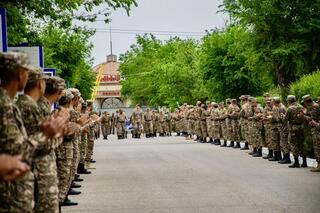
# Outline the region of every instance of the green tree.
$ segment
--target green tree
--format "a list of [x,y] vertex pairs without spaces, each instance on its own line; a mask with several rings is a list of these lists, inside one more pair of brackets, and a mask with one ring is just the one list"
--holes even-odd
[[121,56],[122,63],[120,69],[124,78],[122,90],[123,95],[130,98],[134,103],[140,103],[147,104],[154,106],[168,106],[175,107],[186,102],[190,103],[195,101],[194,92],[199,79],[197,75],[197,43],[192,40],[182,40],[178,38],[173,38],[164,43],[161,42],[151,35],[137,36],[137,44],[132,46],[128,52]]
[[303,74],[307,74],[317,70],[320,62],[320,41],[318,38],[320,31],[320,23],[319,19],[320,7],[319,1],[280,0],[223,0],[225,11],[229,12],[234,22],[238,22],[252,32],[252,41],[255,45],[255,49],[262,54],[261,59],[265,62],[269,63],[278,84],[286,94],[287,93],[289,84],[300,78]]
[[203,38],[199,59],[199,68],[203,73],[204,83],[208,90],[210,95],[208,96],[212,99],[221,101],[229,97],[238,98],[241,94],[259,95],[272,84],[272,80],[266,71],[264,64],[258,64],[260,55],[254,51],[250,44],[251,34],[247,32],[244,28],[237,26],[232,26],[224,31],[214,31]]

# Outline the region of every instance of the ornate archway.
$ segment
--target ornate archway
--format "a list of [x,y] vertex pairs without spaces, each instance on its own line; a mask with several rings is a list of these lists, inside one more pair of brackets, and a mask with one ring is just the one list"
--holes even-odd
[[111,109],[124,107],[124,105],[122,101],[120,99],[116,98],[108,98],[104,100],[101,106],[102,109]]

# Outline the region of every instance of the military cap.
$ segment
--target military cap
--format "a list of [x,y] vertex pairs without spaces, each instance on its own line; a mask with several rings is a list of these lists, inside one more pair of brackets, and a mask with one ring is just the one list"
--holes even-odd
[[28,76],[28,83],[34,83],[38,81],[39,80],[45,80],[49,78],[49,76],[45,75],[43,72],[42,68],[40,67],[38,67],[34,66],[33,69],[30,70]]
[[251,101],[252,103],[253,98],[254,100],[255,98],[250,96],[248,99],[250,103]]
[[226,99],[226,103],[230,102],[231,100],[232,99],[228,98]]
[[237,99],[231,99],[232,104],[233,103],[237,103]]
[[73,93],[69,90],[71,89],[67,89],[63,90],[63,92],[61,98],[64,98],[66,100],[72,100],[74,97]]
[[220,102],[219,104],[220,106],[224,106],[224,102]]
[[288,95],[286,100],[288,101],[295,102],[296,101],[296,97],[293,95]]
[[265,100],[266,103],[270,103],[272,100],[271,98],[267,97]]
[[257,99],[253,97],[252,96],[251,102],[253,103],[257,103]]
[[201,101],[197,101],[196,105],[197,103],[197,105],[201,104]]
[[213,107],[218,107],[219,106],[216,102],[212,102]]
[[316,102],[319,103],[320,103],[320,96],[318,97],[317,98]]
[[187,103],[182,104],[185,106],[187,106]]
[[245,100],[245,96],[243,95],[242,94],[239,98],[239,100]]
[[267,92],[263,94],[263,97],[270,97],[270,94]]
[[280,103],[281,101],[280,97],[274,97],[273,100],[275,103]]
[[81,97],[81,94],[79,90],[75,88],[70,88],[69,90],[71,91],[75,98],[76,97]]
[[48,76],[47,80],[46,78],[46,83],[47,87],[49,87],[53,89],[65,89],[66,85],[64,79],[61,78],[56,76]]
[[27,70],[28,71],[33,69],[34,67],[30,65],[29,59],[27,55],[25,53],[19,52],[9,52],[7,53],[0,53],[0,70],[8,69],[10,70],[14,70],[18,68],[23,68]]
[[305,95],[302,97],[302,101],[305,102],[312,101],[312,99],[310,95]]

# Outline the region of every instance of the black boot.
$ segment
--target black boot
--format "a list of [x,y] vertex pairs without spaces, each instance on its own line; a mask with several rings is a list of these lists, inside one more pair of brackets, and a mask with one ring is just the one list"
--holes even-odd
[[86,170],[84,164],[80,163],[78,167],[79,168],[78,171],[79,174],[91,174],[91,171]]
[[280,164],[290,164],[291,162],[290,158],[290,154],[288,153],[289,154],[284,154],[284,158],[281,160],[277,162]]
[[81,185],[79,184],[74,183],[76,182],[72,182],[70,188],[81,188]]
[[307,158],[305,157],[303,157],[303,162],[301,166],[301,168],[308,168],[307,163]]
[[281,151],[274,151],[274,156],[273,157],[268,159],[270,161],[277,161],[281,160]]
[[263,159],[266,159],[273,158],[273,154],[274,156],[273,151],[274,150],[270,150],[269,148],[268,153],[268,155],[263,157]]
[[80,178],[80,176],[75,175],[74,181],[77,182],[82,182],[83,180],[84,179]]
[[258,148],[256,153],[251,156],[253,157],[262,157],[262,148]]
[[241,148],[240,143],[241,142],[236,141],[236,146],[232,147],[235,148]]
[[226,147],[234,147],[234,141],[231,141],[229,145]]
[[220,139],[216,139],[216,141],[214,145],[221,145],[221,143]]
[[248,142],[245,142],[245,143],[244,147],[239,150],[249,150]]
[[205,137],[204,136],[202,142],[205,143],[207,143],[207,138]]
[[291,165],[287,167],[291,168],[300,168],[299,160],[298,157],[294,157],[294,163]]
[[222,145],[221,143],[221,147],[226,147],[227,145],[226,141],[225,139]]
[[210,138],[209,143],[213,144],[214,142],[212,138]]
[[62,206],[74,206],[79,204],[75,202],[73,202],[67,198],[69,197],[67,196],[64,201],[64,202],[59,205]]
[[252,155],[256,154],[257,150],[256,148],[253,148],[252,152],[247,153],[250,155]]
[[68,195],[78,195],[82,193],[79,191],[73,190],[71,187],[68,192]]

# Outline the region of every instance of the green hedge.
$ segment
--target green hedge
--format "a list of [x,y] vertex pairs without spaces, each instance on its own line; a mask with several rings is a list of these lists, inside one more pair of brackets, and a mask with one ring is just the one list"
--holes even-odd
[[311,95],[315,100],[320,94],[320,71],[317,71],[312,74],[306,75],[296,82],[292,84],[291,83],[290,90],[291,94],[295,95],[299,101],[302,97],[303,96],[307,94]]

